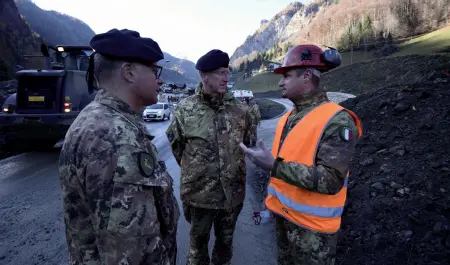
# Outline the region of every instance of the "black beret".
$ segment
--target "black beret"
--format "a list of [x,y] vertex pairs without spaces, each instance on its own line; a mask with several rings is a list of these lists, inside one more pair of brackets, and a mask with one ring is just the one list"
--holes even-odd
[[158,44],[150,38],[141,38],[139,32],[127,29],[119,30],[115,28],[105,33],[98,34],[93,37],[90,42],[90,46],[98,53],[113,58],[140,62],[144,64],[151,64],[163,59],[164,57],[163,53]]
[[196,65],[196,69],[200,71],[205,72],[213,71],[221,67],[229,67],[229,62],[230,60],[228,54],[217,49],[213,49],[204,55],[197,61]]

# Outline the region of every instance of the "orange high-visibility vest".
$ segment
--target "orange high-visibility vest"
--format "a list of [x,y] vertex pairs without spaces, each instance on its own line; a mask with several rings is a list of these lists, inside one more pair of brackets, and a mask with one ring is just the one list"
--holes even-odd
[[[269,210],[304,228],[325,233],[333,233],[338,231],[340,227],[342,214],[346,200],[348,177],[348,172],[342,189],[336,195],[328,195],[310,191],[300,187],[289,184],[278,178],[272,177],[276,172],[271,172],[272,176],[268,188],[268,195],[265,202]],[[327,125],[334,116],[341,111],[347,111],[353,118],[358,129],[358,134],[362,136],[362,129],[360,120],[354,113],[333,102],[327,102],[315,108],[306,115],[300,121],[287,135],[280,150],[279,147],[283,129],[292,110],[280,118],[278,123],[272,148],[272,156],[283,158],[285,162],[293,161],[311,167],[315,166],[317,153],[320,140]]]

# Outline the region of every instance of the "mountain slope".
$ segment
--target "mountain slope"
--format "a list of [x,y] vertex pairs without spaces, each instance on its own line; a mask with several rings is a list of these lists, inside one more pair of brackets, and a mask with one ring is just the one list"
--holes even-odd
[[[342,51],[366,47],[370,49],[375,48],[381,38],[397,38],[407,37],[432,31],[448,23],[450,1],[444,0],[425,1],[421,0],[358,0],[313,0],[311,4],[305,6],[300,3],[293,3],[278,13],[253,34],[247,38],[243,44],[236,49],[231,58],[232,68],[237,68],[246,61],[250,61],[257,58],[257,54],[268,50],[277,44],[281,47],[287,43],[298,44],[307,42],[336,47]],[[272,56],[271,60],[280,55]]]
[[1,0],[0,3],[0,81],[8,80],[12,78],[12,69],[14,65],[23,62],[23,54],[32,54],[39,53],[39,49],[41,41],[39,37],[34,34],[28,25],[20,15],[14,2],[14,0]]
[[242,45],[238,47],[230,58],[231,62],[239,58],[249,54],[254,51],[264,51],[269,49],[275,45],[282,37],[285,29],[293,17],[298,11],[302,9],[303,4],[299,2],[295,2],[290,4],[285,8],[274,16],[270,21],[264,20],[260,28],[252,35],[247,37],[245,41]]
[[[47,44],[56,45],[89,45],[89,42],[96,33],[84,22],[76,18],[54,11],[43,10],[35,4],[29,0],[14,0],[20,13],[25,17],[33,30],[40,35]],[[165,52],[165,60],[170,60],[165,66],[167,67],[163,72],[162,76],[165,81],[169,83],[195,83],[199,80],[199,76],[194,64],[190,61],[177,58]],[[166,62],[160,61],[163,66]]]
[[[175,57],[166,52],[164,52],[164,59],[169,62],[166,63],[164,62],[163,66],[168,69],[175,71],[186,77],[191,83],[195,83],[200,80],[200,77],[198,71],[195,67],[195,63],[191,61]],[[174,81],[172,82],[177,82],[178,84],[178,81]]]
[[28,0],[15,0],[18,10],[26,19],[34,31],[39,33],[44,40],[49,44],[54,45],[88,45],[90,40],[95,33],[89,26],[79,19],[54,11],[48,11],[40,8],[32,2]]

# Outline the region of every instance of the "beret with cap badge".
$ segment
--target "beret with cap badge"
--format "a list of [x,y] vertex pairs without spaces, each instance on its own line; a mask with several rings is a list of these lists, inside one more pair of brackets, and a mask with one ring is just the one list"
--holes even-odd
[[203,72],[208,72],[213,71],[222,67],[226,67],[226,69],[229,65],[229,61],[230,61],[228,54],[222,51],[217,49],[213,49],[204,55],[197,61],[196,65],[196,69]]

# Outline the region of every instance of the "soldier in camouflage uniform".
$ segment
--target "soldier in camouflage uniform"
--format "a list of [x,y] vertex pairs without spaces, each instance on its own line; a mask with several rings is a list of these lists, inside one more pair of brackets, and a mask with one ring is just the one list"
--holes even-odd
[[[333,195],[338,193],[343,187],[349,167],[350,160],[355,150],[355,146],[358,140],[358,129],[354,119],[347,111],[341,111],[331,119],[325,128],[317,149],[316,166],[308,166],[291,161],[287,162],[274,158],[269,150],[265,147],[264,143],[260,142],[261,150],[252,150],[240,145],[244,151],[255,164],[263,168],[271,171],[271,176],[282,180],[287,183],[304,189],[322,194]],[[283,76],[279,84],[282,90],[282,97],[290,99],[294,104],[294,108],[283,129],[280,141],[280,148],[287,136],[299,121],[315,108],[324,103],[329,101],[324,90],[318,88],[320,73],[315,67],[307,53],[300,51],[310,49],[311,45],[305,47],[301,45],[294,48],[286,55],[283,68],[277,69]],[[277,236],[278,254],[278,265],[309,264],[331,265],[335,263],[336,247],[339,233],[323,233],[300,226],[279,215],[275,215]],[[342,135],[345,130],[350,130],[349,137]],[[306,62],[303,67],[302,63],[297,63],[296,58]],[[296,51],[302,55],[297,55]]]
[[173,194],[172,179],[166,169],[164,162],[158,161],[157,152],[151,141],[152,137],[143,126],[138,112],[141,107],[157,103],[157,92],[162,81],[159,77],[163,68],[155,64],[164,57],[157,43],[149,38],[143,38],[135,31],[114,29],[105,33],[94,36],[90,43],[96,52],[90,63],[89,76],[95,78],[100,89],[94,100],[82,110],[67,132],[60,156],[59,167],[67,241],[69,252],[70,264],[79,265],[85,264],[94,265],[117,264],[140,265],[175,265],[177,248],[176,238],[177,226],[180,213],[178,204]]
[[198,265],[209,265],[208,243],[210,238],[210,232],[213,225],[216,239],[210,264],[219,265],[231,264],[233,240],[233,235],[237,219],[242,209],[245,196],[246,168],[244,155],[239,146],[240,141],[249,144],[250,130],[250,117],[246,107],[229,92],[227,92],[228,70],[229,58],[227,54],[219,50],[212,50],[198,60],[196,67],[200,72],[202,81],[197,87],[196,94],[183,100],[175,107],[172,121],[166,132],[175,158],[181,168],[181,185],[180,189],[185,217],[190,224],[190,246],[187,264]]
[[252,124],[251,128],[252,134],[251,138],[251,142],[250,146],[256,146],[257,136],[257,127],[259,124],[261,120],[261,115],[260,110],[257,104],[256,105],[256,100],[253,98],[252,98],[248,100],[249,109],[250,115],[251,113],[252,120],[251,124]]

